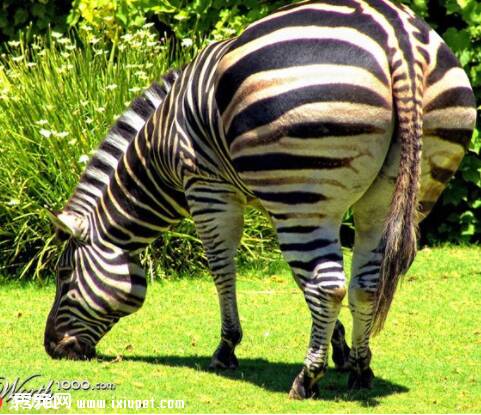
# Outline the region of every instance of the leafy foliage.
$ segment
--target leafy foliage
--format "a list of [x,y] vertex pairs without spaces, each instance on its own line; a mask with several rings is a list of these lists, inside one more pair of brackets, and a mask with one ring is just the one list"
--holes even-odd
[[0,3],[0,42],[8,40],[18,40],[19,30],[25,28],[30,25],[31,32],[36,33],[46,33],[49,27],[58,31],[64,31],[67,27],[66,19],[70,11],[70,6],[67,2],[60,0],[28,0],[21,2],[17,0],[2,0]]
[[216,40],[227,38],[237,34],[250,23],[263,17],[272,10],[286,3],[285,1],[229,0],[197,0],[193,1],[177,0],[162,0],[158,1],[146,0],[120,0],[113,2],[106,0],[76,0],[69,18],[70,23],[74,24],[82,20],[98,30],[106,30],[109,38],[115,38],[122,29],[141,27],[147,21],[154,21],[159,31],[174,36],[185,43],[194,42],[198,44],[207,39]]

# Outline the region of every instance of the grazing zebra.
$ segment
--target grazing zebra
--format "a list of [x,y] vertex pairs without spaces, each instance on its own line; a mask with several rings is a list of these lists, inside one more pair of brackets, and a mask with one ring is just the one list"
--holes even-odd
[[[56,297],[45,328],[45,348],[52,357],[91,358],[98,342],[121,317],[135,312],[143,303],[146,292],[146,279],[136,254],[169,227],[190,213],[202,240],[219,297],[222,322],[220,343],[211,360],[212,369],[236,368],[238,364],[234,351],[242,336],[236,301],[234,256],[242,233],[244,205],[256,200],[268,212],[277,231],[281,249],[290,266],[312,314],[312,332],[305,362],[290,391],[291,398],[307,398],[319,393],[316,384],[325,371],[330,339],[337,368],[350,370],[348,383],[351,388],[370,387],[373,379],[369,337],[383,327],[400,275],[406,272],[416,253],[416,223],[426,216],[462,160],[475,124],[475,100],[467,77],[442,39],[406,7],[383,0],[319,0],[290,5],[249,26],[239,37],[211,44],[180,72],[171,72],[145,92],[115,124],[87,167],[72,197],[61,212],[52,216],[59,237],[68,241],[59,262]],[[352,207],[356,232],[348,303],[353,317],[352,348],[346,346],[342,324],[335,322],[347,290],[339,234],[342,217]]]

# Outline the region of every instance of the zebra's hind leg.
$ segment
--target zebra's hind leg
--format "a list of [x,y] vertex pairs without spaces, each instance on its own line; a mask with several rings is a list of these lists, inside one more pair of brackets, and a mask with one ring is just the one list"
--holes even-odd
[[243,225],[243,210],[245,203],[245,198],[230,185],[220,182],[203,180],[194,182],[186,191],[187,200],[200,238],[204,246],[208,262],[217,290],[221,314],[221,338],[220,343],[213,355],[209,369],[235,369],[239,364],[234,352],[236,346],[241,342],[242,332],[238,313],[236,297],[236,281],[235,254],[242,235]]
[[326,371],[328,349],[342,302],[346,292],[342,255],[338,234],[338,227],[327,224],[323,226],[304,226],[288,219],[284,221],[276,220],[276,225],[281,249],[293,272],[297,282],[303,293],[312,317],[312,326],[309,346],[302,370],[294,381],[289,396],[294,399],[302,399],[314,397],[319,395],[317,383]]
[[349,359],[350,371],[348,382],[348,389],[371,388],[374,377],[373,371],[370,367],[371,355],[369,344],[373,322],[375,295],[379,280],[379,275],[382,256],[377,249],[381,239],[382,229],[382,221],[378,227],[372,225],[371,231],[364,229],[360,224],[356,229],[356,240],[353,252],[352,276],[349,288],[349,305],[353,318],[352,346]]
[[335,324],[334,329],[331,340],[332,350],[332,358],[335,364],[336,370],[343,372],[349,370],[350,366],[349,361],[350,349],[346,342],[345,337],[345,329],[342,323],[338,319]]
[[[380,269],[383,257],[379,249],[384,229],[385,219],[388,213],[389,204],[385,202],[391,198],[394,180],[397,172],[394,166],[398,164],[392,162],[383,168],[383,172],[361,199],[352,207],[355,226],[355,241],[353,251],[351,278],[349,289],[349,307],[353,318],[352,343],[349,359],[350,372],[348,380],[348,389],[371,388],[374,378],[374,373],[370,367],[371,357],[371,351],[369,345],[373,324],[375,297],[379,281]],[[397,146],[393,146],[392,153],[396,153]]]

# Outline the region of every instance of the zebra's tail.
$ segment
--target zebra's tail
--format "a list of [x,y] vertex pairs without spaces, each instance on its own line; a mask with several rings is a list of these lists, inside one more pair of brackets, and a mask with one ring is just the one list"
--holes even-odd
[[419,66],[414,63],[414,59],[405,59],[402,65],[392,65],[392,83],[394,104],[397,114],[397,128],[394,133],[394,137],[400,144],[400,155],[399,170],[389,211],[386,221],[380,247],[383,257],[380,270],[380,279],[375,297],[373,325],[372,330],[373,334],[379,333],[383,327],[398,283],[402,275],[406,273],[409,267],[415,258],[417,245],[417,210],[418,202],[417,197],[420,179],[422,122],[423,111],[422,104],[422,83],[417,79],[422,79],[423,75]]

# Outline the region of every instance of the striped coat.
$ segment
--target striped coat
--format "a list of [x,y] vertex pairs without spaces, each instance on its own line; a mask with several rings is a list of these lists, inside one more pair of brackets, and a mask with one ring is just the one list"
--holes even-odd
[[[46,325],[45,348],[54,357],[93,357],[97,343],[119,318],[136,310],[143,302],[147,285],[136,254],[171,225],[190,213],[202,240],[219,296],[222,320],[220,343],[211,360],[212,369],[237,368],[234,350],[242,336],[236,301],[234,255],[242,233],[242,209],[250,202],[260,203],[272,219],[282,250],[312,314],[311,339],[302,370],[295,379],[289,396],[302,399],[319,393],[316,384],[325,371],[329,342],[333,344],[333,358],[337,368],[350,371],[348,386],[352,388],[369,387],[372,382],[370,335],[382,328],[400,276],[408,269],[416,253],[416,225],[430,210],[459,165],[469,143],[476,117],[474,96],[465,73],[440,37],[407,8],[382,0],[320,0],[290,5],[250,26],[238,37],[209,45],[181,72],[172,72],[138,98],[114,126],[87,167],[78,186],[62,212],[52,216],[60,236],[69,241],[60,261],[57,294]],[[353,210],[356,234],[350,283],[347,287],[339,238],[341,220],[349,207]],[[347,291],[353,320],[352,347],[346,345],[342,323],[336,321],[342,301]]]

